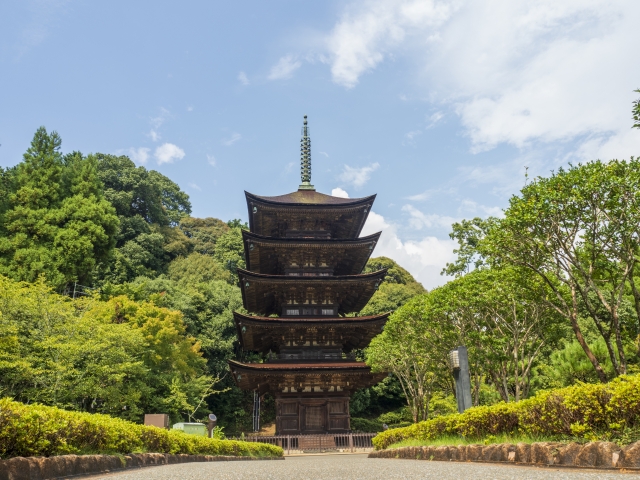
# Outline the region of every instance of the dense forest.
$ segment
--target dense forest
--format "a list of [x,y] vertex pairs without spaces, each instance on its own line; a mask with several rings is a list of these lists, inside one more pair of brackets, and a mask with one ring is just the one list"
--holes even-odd
[[[241,230],[248,227],[242,221],[192,217],[188,195],[164,175],[135,165],[128,157],[102,154],[62,153],[60,137],[40,127],[20,164],[0,171],[0,396],[141,421],[143,413],[168,412],[173,420],[201,420],[214,411],[228,435],[251,430],[252,393],[237,389],[228,374],[228,358],[261,361],[259,354],[239,350],[231,312],[244,311],[235,269],[245,267]],[[456,259],[442,271],[453,279],[428,293],[405,269],[384,256],[370,259],[365,270],[389,269],[385,280],[360,315],[393,312],[383,332],[356,356],[389,375],[376,386],[356,392],[351,401],[352,428],[377,431],[383,422],[395,427],[455,411],[454,385],[447,361],[449,351],[459,345],[468,346],[474,406],[522,400],[541,390],[583,382],[602,383],[640,369],[640,159],[577,164],[528,181],[522,190],[511,199],[501,218],[476,218],[452,224],[451,238],[457,241]],[[275,418],[273,398],[263,398],[263,424]],[[640,129],[640,104],[634,103],[634,125]]]
[[[168,412],[174,420],[201,419],[212,410],[230,434],[251,428],[252,394],[237,389],[228,374],[227,359],[239,356],[259,360],[258,355],[239,351],[231,312],[244,310],[235,269],[245,265],[241,229],[247,227],[241,221],[191,217],[190,199],[177,184],[156,171],[138,167],[128,157],[100,154],[62,153],[59,135],[39,128],[21,163],[0,173],[0,394],[25,402],[35,402],[138,420],[147,412]],[[385,257],[370,260],[367,269],[389,268],[389,276],[363,312],[369,314],[393,310],[424,290],[407,271]],[[397,382],[386,381],[381,386],[357,394],[352,405],[354,415],[400,408],[405,402]],[[267,422],[274,417],[272,399],[264,398],[262,418]]]

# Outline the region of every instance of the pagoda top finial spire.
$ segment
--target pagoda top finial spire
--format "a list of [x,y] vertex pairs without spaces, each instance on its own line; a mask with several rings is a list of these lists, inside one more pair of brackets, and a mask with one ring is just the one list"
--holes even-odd
[[311,183],[311,144],[307,122],[307,115],[304,115],[303,127],[302,127],[301,150],[301,183],[298,190],[315,190],[314,186]]

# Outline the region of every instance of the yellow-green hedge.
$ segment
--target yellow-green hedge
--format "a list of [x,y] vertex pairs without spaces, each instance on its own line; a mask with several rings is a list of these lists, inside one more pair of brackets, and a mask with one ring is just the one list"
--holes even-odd
[[0,458],[19,456],[46,456],[76,453],[112,452],[117,453],[149,452],[179,454],[226,455],[235,456],[283,456],[283,450],[279,447],[265,444],[227,440],[217,440],[194,435],[189,435],[177,430],[168,430],[140,425],[106,415],[67,411],[57,408],[35,404],[27,405],[5,398],[0,400]]
[[388,430],[376,436],[372,441],[376,449],[384,449],[393,444],[406,439],[431,440],[446,435],[461,435],[468,438],[481,438],[489,435],[508,434],[529,434],[537,436],[577,437],[587,439],[612,438],[623,433],[628,429],[640,428],[640,375],[619,377],[607,384],[581,384],[561,389],[540,392],[532,398],[515,403],[501,403],[491,406],[474,407],[461,414],[447,415],[402,428]]

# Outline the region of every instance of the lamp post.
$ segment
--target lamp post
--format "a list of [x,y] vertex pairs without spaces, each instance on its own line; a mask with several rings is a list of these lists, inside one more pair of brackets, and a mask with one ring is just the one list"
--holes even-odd
[[465,346],[459,346],[458,348],[449,352],[449,363],[455,380],[456,388],[456,396],[458,407],[458,412],[461,413],[472,406],[470,378],[468,355],[467,350]]
[[217,423],[217,419],[216,415],[212,413],[213,414],[209,414],[208,419],[208,430],[209,438],[212,438],[213,432],[214,429]]

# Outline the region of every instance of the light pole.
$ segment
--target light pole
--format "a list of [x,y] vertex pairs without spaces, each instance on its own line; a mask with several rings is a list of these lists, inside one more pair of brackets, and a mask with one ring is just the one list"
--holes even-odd
[[459,346],[458,348],[449,352],[449,363],[452,370],[456,386],[456,395],[458,407],[458,412],[461,413],[472,406],[470,378],[468,355],[467,350],[465,346]]
[[209,414],[208,419],[208,428],[209,438],[212,438],[213,432],[214,429],[217,423],[217,419],[216,415],[212,413],[213,414]]

